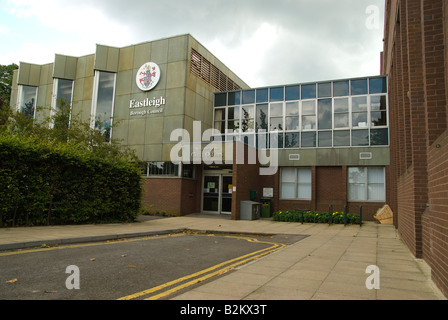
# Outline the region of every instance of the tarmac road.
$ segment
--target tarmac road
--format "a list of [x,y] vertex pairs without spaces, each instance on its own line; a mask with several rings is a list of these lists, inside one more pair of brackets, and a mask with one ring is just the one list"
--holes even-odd
[[[105,300],[128,299],[163,299],[172,297],[192,287],[197,283],[202,283],[232,270],[239,265],[258,259],[303,238],[290,236],[261,237],[218,234],[214,235],[189,233],[178,233],[168,235],[92,243],[25,250],[0,252],[0,300]],[[70,266],[75,266],[75,269],[66,270]]]

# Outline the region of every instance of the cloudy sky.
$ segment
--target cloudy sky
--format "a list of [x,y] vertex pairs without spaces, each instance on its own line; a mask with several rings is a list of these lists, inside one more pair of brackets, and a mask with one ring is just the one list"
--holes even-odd
[[41,64],[53,62],[55,53],[76,56],[81,56],[94,53],[96,43],[119,47],[189,33],[193,36],[252,87],[354,77],[379,74],[380,54],[383,48],[384,0],[166,0],[162,1],[148,0],[0,0],[0,64],[27,62]]

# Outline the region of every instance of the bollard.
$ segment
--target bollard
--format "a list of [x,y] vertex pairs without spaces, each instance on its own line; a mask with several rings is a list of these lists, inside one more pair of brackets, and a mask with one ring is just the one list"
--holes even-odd
[[330,226],[333,222],[333,207],[331,204],[329,207],[329,218],[328,222]]
[[362,206],[360,206],[360,227],[362,227]]
[[345,227],[347,224],[347,205],[345,205],[344,208],[344,218],[343,216],[344,222]]

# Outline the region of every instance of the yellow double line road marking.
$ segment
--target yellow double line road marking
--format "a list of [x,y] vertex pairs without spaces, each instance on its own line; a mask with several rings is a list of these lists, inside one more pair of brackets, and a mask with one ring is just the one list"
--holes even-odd
[[172,281],[166,283],[153,288],[130,295],[123,297],[117,300],[130,300],[153,294],[164,289],[171,287],[177,284],[181,284],[177,286],[146,298],[143,300],[156,300],[165,297],[178,291],[211,278],[227,272],[239,266],[267,255],[286,247],[285,244],[261,241],[251,238],[231,236],[224,236],[226,237],[242,239],[252,242],[270,244],[273,246],[230,260],[226,261],[206,269]]
[[142,241],[149,240],[153,240],[177,237],[181,237],[187,235],[184,233],[175,233],[171,234],[161,235],[147,236],[134,238],[130,238],[116,239],[98,242],[86,243],[70,245],[56,246],[52,246],[43,248],[27,249],[21,249],[14,251],[0,253],[0,257],[7,256],[24,254],[51,251],[75,248],[90,247],[104,245],[110,245],[124,243]]

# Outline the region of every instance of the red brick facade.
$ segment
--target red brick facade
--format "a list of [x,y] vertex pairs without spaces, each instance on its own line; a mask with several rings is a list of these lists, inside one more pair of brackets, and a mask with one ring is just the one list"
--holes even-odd
[[387,0],[384,50],[382,60],[382,73],[389,76],[390,124],[391,148],[390,188],[391,206],[396,214],[395,223],[404,241],[414,255],[427,261],[432,270],[432,278],[445,295],[448,295],[448,134],[447,101],[448,85],[446,76],[448,67],[446,40],[448,35],[448,3],[443,0]]

